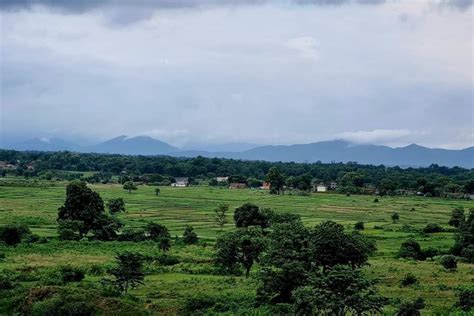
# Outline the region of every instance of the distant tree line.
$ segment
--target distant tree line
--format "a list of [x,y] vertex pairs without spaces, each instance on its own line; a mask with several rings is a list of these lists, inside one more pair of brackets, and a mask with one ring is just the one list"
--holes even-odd
[[[284,188],[288,186],[306,191],[313,181],[325,183],[337,182],[340,191],[344,193],[368,193],[367,188],[378,190],[380,194],[404,194],[404,190],[410,190],[433,196],[459,195],[474,192],[474,169],[452,168],[435,165],[424,168],[407,168],[366,165],[361,165],[354,162],[344,163],[290,163],[240,160],[198,157],[192,158],[180,158],[165,156],[132,156],[101,154],[92,154],[68,152],[22,152],[10,150],[0,150],[0,160],[16,166],[15,174],[29,177],[40,176],[49,179],[56,177],[66,180],[81,179],[90,182],[109,182],[113,175],[119,176],[119,183],[131,181],[155,184],[170,184],[175,177],[189,177],[191,181],[214,179],[217,176],[229,176],[231,181],[245,182],[250,186],[260,186],[263,181],[271,180],[273,185],[271,190],[277,194],[282,193]],[[82,176],[80,172],[94,171],[94,175]],[[74,171],[79,173],[66,173],[63,171]],[[3,170],[2,175],[7,173]]]

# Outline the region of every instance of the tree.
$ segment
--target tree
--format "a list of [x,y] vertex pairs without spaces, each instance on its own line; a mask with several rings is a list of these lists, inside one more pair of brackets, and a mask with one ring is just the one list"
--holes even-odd
[[462,207],[457,207],[452,210],[451,217],[449,221],[449,225],[458,228],[462,225],[461,224],[465,222],[465,215],[464,208]]
[[457,294],[458,300],[456,304],[455,305],[456,307],[460,307],[463,311],[470,311],[473,307],[474,309],[474,287],[463,288],[459,289]]
[[279,194],[283,193],[283,189],[285,184],[285,178],[278,168],[274,167],[271,167],[265,177],[265,181],[269,183],[270,183],[270,193],[273,194]]
[[117,198],[113,199],[110,199],[107,203],[107,207],[108,209],[110,214],[113,214],[121,212],[125,212],[125,204],[123,199],[121,198]]
[[97,228],[97,224],[104,213],[104,204],[102,199],[99,194],[88,188],[85,182],[73,181],[66,188],[66,197],[64,205],[58,209],[58,221],[63,220],[81,221],[83,223],[77,227],[80,239],[91,230]]
[[354,225],[354,229],[357,230],[363,230],[365,229],[364,224],[364,222],[360,221],[356,222]]
[[183,242],[186,244],[196,244],[198,241],[198,236],[194,231],[193,227],[189,225],[186,225],[183,235]]
[[234,220],[237,227],[260,226],[264,228],[268,227],[269,219],[267,215],[256,205],[249,203],[247,203],[235,209],[234,216]]
[[416,260],[421,259],[422,259],[422,254],[421,247],[418,242],[412,239],[407,240],[401,244],[399,251],[398,256],[402,258],[411,258]]
[[236,230],[238,231],[228,233],[218,238],[215,247],[216,251],[215,258],[215,263],[229,271],[235,271],[238,265],[242,265],[245,271],[245,276],[248,277],[252,266],[258,260],[260,255],[264,248],[265,244],[261,230],[257,229],[249,229],[245,230]]
[[127,190],[129,193],[130,195],[132,190],[137,190],[137,188],[135,184],[133,183],[135,182],[130,181],[126,181],[123,185],[123,189]]
[[169,232],[167,228],[163,225],[157,223],[151,222],[147,224],[145,231],[149,238],[159,243],[159,248],[163,251],[167,251],[171,248],[170,239],[171,237]]
[[25,225],[20,225],[22,224],[18,225],[8,225],[1,227],[0,228],[0,242],[2,242],[9,246],[13,246],[19,244],[22,240],[23,239],[31,234],[30,229]]
[[441,265],[446,269],[451,271],[455,271],[457,268],[457,260],[455,256],[451,255],[446,255],[441,258]]
[[386,301],[386,299],[378,294],[374,286],[374,282],[365,278],[359,269],[355,270],[343,265],[336,265],[326,273],[318,271],[310,274],[308,281],[305,285],[296,289],[293,293],[295,304],[295,311],[297,315],[363,315],[368,313],[373,314],[381,314]]
[[359,233],[355,232],[351,234],[345,234],[343,226],[332,221],[326,221],[316,226],[312,231],[310,235],[310,245],[313,261],[325,270],[336,265],[350,265],[354,268],[359,267],[367,263],[368,256],[375,252],[376,249],[374,241],[369,240]]
[[155,188],[154,192],[156,193],[154,194],[158,196],[159,195],[161,191],[160,188]]
[[113,275],[115,278],[114,283],[118,290],[123,293],[127,293],[130,288],[134,288],[140,285],[144,284],[144,275],[143,267],[144,259],[142,255],[138,253],[126,252],[117,255],[116,258],[117,266],[109,270],[109,274]]
[[398,213],[393,213],[391,216],[392,221],[393,223],[397,223],[399,221],[400,217]]
[[215,214],[214,219],[217,224],[220,228],[221,233],[222,231],[224,226],[227,222],[227,218],[226,213],[228,212],[229,208],[229,206],[227,205],[220,205],[219,207],[214,210]]

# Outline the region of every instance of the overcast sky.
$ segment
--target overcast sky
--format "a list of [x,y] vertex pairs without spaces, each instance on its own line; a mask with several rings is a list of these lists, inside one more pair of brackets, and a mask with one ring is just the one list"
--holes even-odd
[[353,0],[245,1],[191,0],[141,1],[111,0],[77,1],[1,0],[1,133],[4,140],[37,137],[55,137],[78,140],[101,140],[120,135],[148,135],[179,146],[191,143],[247,142],[261,144],[303,143],[340,138],[352,141],[397,146],[415,143],[431,147],[462,148],[474,145],[473,66],[473,9],[471,0],[407,1]]

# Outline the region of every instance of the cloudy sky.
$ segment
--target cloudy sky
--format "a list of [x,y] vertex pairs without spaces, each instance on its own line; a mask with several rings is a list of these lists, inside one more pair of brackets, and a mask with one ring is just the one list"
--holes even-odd
[[471,0],[405,0],[393,1],[371,0],[289,0],[285,1],[177,0],[150,1],[104,0],[77,1],[43,0],[1,0],[0,5],[1,30],[0,49],[1,134],[3,141],[36,137],[56,137],[78,141],[102,140],[120,135],[149,135],[179,146],[194,143],[246,142],[260,144],[303,143],[340,138],[352,141],[397,146],[415,143],[432,147],[461,148],[474,145],[473,82],[473,9]]

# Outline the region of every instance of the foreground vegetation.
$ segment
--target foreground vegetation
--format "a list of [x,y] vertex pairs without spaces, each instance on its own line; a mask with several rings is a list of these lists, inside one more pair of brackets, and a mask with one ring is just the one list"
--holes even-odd
[[[377,250],[369,258],[368,265],[361,266],[364,279],[376,281],[375,287],[381,296],[387,298],[384,313],[394,313],[404,304],[414,309],[417,297],[425,299],[423,313],[462,313],[461,307],[457,305],[460,291],[471,285],[474,277],[474,266],[461,260],[456,261],[456,269],[443,266],[444,257],[453,247],[457,228],[449,225],[452,209],[462,206],[466,210],[474,206],[471,201],[436,198],[412,197],[377,197],[364,195],[312,194],[303,196],[295,194],[271,195],[262,190],[229,190],[224,188],[203,186],[183,188],[159,187],[159,194],[154,186],[141,185],[129,193],[119,184],[97,184],[88,186],[100,194],[105,203],[120,198],[125,202],[125,211],[113,215],[128,229],[144,229],[152,222],[164,225],[169,231],[170,250],[165,252],[157,240],[129,241],[103,241],[84,238],[77,241],[58,240],[58,208],[64,205],[66,182],[38,180],[34,186],[24,187],[24,182],[14,178],[3,178],[5,186],[0,186],[0,224],[26,224],[36,237],[14,246],[0,245],[0,267],[2,274],[4,291],[0,303],[2,314],[11,311],[40,314],[55,304],[69,300],[71,305],[78,296],[91,304],[82,307],[93,309],[99,306],[102,313],[121,314],[181,314],[214,312],[235,314],[259,311],[263,314],[285,313],[285,305],[258,305],[257,289],[262,286],[262,275],[268,264],[262,261],[256,262],[249,268],[249,278],[245,277],[245,267],[238,268],[230,274],[215,264],[216,253],[215,242],[235,230],[234,209],[246,203],[253,203],[262,209],[271,208],[278,214],[287,213],[300,215],[305,227],[309,229],[328,220],[341,224],[349,234],[355,225],[363,235],[376,243]],[[143,256],[143,282],[125,293],[117,293],[117,288],[106,282],[115,280],[113,272],[120,266],[117,254],[125,252],[137,253]],[[412,239],[419,243],[422,250],[437,249],[436,256],[425,259],[399,258],[401,245]],[[187,226],[192,226],[199,237],[197,243],[187,243],[182,236]],[[216,209],[223,205],[229,206],[222,226],[216,220]],[[299,302],[304,302],[312,292],[308,289],[299,291]],[[233,238],[222,244],[229,244],[237,239]]]

